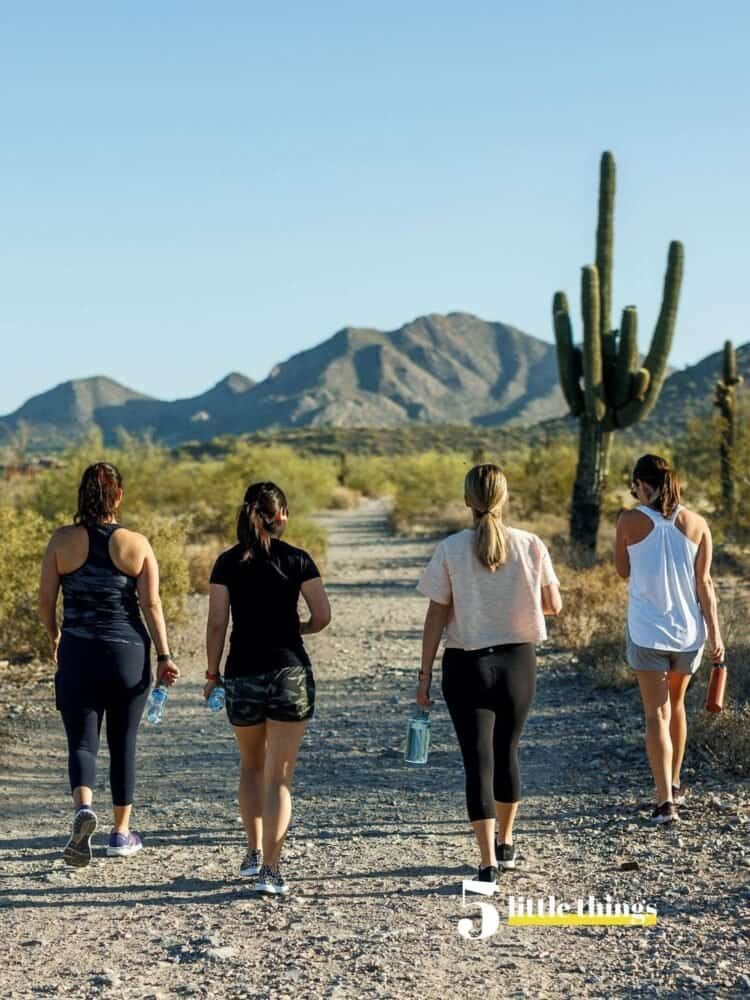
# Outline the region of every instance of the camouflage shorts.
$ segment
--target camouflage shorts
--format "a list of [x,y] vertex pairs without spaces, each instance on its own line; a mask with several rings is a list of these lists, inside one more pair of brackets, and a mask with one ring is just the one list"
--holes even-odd
[[273,721],[301,721],[309,718],[313,715],[315,696],[315,684],[311,666],[290,665],[247,676],[225,678],[226,708],[230,723],[235,726],[250,726],[269,719]]

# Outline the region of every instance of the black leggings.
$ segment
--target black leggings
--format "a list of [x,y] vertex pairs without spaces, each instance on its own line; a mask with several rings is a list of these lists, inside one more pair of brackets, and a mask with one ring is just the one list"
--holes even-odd
[[81,786],[95,787],[96,763],[102,719],[106,713],[107,740],[110,753],[110,781],[113,805],[123,806],[132,804],[135,782],[135,753],[137,732],[150,686],[151,672],[149,657],[150,643],[145,635],[141,641],[122,643],[71,636],[64,633],[58,651],[58,669],[55,676],[56,704],[63,718],[68,742],[68,766],[71,790]]
[[466,797],[469,818],[472,822],[496,817],[495,802],[512,803],[520,800],[520,779],[517,754],[518,742],[535,693],[536,675],[536,656],[534,643],[520,643],[492,647],[493,651],[466,651],[449,648],[445,650],[442,663],[442,691],[453,721],[463,757],[466,779]]

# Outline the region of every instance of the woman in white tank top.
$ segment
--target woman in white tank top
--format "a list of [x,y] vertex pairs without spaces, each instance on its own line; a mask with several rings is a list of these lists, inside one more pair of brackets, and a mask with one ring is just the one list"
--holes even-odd
[[684,799],[686,789],[679,779],[687,735],[684,699],[690,678],[700,665],[707,637],[714,662],[723,661],[724,651],[718,620],[715,590],[711,579],[712,539],[706,520],[680,505],[680,488],[676,475],[663,458],[647,454],[637,461],[633,474],[632,494],[640,503],[635,509],[622,512],[617,522],[616,565],[618,573],[630,583],[626,634],[628,663],[636,672],[646,715],[646,745],[657,793],[657,802],[651,818],[658,824],[678,820],[676,805]]

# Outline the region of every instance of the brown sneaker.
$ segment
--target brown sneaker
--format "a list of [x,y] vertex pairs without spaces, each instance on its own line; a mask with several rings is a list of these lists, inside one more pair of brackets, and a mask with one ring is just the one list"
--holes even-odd
[[657,824],[665,824],[678,821],[679,817],[675,804],[671,801],[667,801],[655,807],[650,817],[653,822]]
[[687,792],[687,786],[683,783],[678,786],[672,785],[673,800],[676,805],[682,804],[684,802]]

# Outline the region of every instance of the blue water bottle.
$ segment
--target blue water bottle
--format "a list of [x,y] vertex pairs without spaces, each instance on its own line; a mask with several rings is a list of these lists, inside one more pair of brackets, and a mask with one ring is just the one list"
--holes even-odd
[[225,704],[225,690],[222,684],[217,684],[211,692],[207,700],[207,707],[212,712],[217,712],[223,709]]
[[430,722],[429,713],[426,709],[419,707],[408,721],[405,753],[404,758],[407,763],[418,765],[426,765],[428,758],[430,743]]
[[147,718],[150,723],[157,724],[161,722],[164,709],[168,696],[167,688],[162,685],[158,685],[152,691],[149,699],[147,711]]

